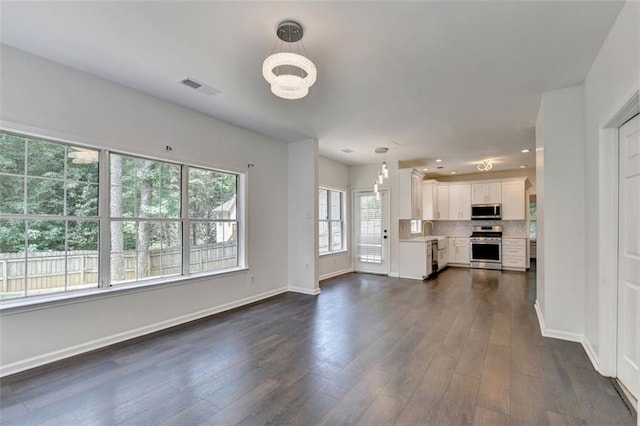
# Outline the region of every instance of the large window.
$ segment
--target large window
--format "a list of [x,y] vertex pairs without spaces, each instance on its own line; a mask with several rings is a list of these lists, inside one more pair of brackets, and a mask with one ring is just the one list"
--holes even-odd
[[319,188],[319,253],[323,254],[342,251],[346,249],[345,236],[344,205],[344,192],[323,188]]
[[240,175],[236,174],[80,147],[0,132],[0,300],[115,285],[150,279],[226,270],[241,266],[238,248],[240,221],[238,198]]

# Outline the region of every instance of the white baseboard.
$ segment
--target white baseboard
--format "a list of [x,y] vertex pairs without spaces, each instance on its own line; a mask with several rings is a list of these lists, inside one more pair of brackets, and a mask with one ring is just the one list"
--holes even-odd
[[291,290],[286,287],[276,289],[235,301],[153,324],[113,335],[45,354],[8,364],[0,366],[0,377],[2,377],[74,356],[127,340],[145,335],[232,309],[284,293]]
[[537,300],[534,305],[538,319],[541,332],[542,336],[553,338],[575,342],[582,343],[584,338],[583,334],[554,329],[547,328],[545,324],[544,319]]
[[293,292],[311,295],[317,295],[321,293],[321,292],[320,288],[311,289],[300,287],[293,286],[289,286],[287,289],[288,291]]
[[584,337],[581,342],[582,345],[588,357],[596,371],[600,372],[598,357],[595,352],[590,343],[587,339],[588,338]]
[[389,277],[398,278],[400,277],[400,274],[397,272],[390,272],[388,275]]
[[354,272],[353,268],[347,268],[349,269],[345,269],[337,271],[336,271],[326,274],[320,276],[319,279],[320,281],[324,280],[338,276]]
[[539,324],[540,330],[542,334],[543,335],[544,335],[545,325],[543,316],[537,299],[535,300],[534,306]]

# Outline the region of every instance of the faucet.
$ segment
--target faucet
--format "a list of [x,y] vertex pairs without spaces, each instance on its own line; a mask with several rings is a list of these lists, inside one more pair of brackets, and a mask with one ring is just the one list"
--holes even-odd
[[423,230],[422,234],[424,238],[426,236],[432,234],[426,234],[425,232],[427,228],[427,226],[425,225],[430,224],[431,226],[431,232],[433,232],[434,223],[432,221],[428,220],[427,220],[423,222]]

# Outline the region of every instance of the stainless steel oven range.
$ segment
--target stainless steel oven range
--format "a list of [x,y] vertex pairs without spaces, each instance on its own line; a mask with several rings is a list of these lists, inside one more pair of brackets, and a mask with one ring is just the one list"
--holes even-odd
[[502,226],[494,225],[496,226],[473,226],[470,238],[470,264],[472,268],[493,269],[501,269]]

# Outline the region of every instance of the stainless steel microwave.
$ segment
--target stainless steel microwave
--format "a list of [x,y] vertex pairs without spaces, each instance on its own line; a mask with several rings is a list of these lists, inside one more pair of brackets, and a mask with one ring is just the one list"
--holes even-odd
[[471,207],[471,220],[501,220],[501,204],[473,204]]

